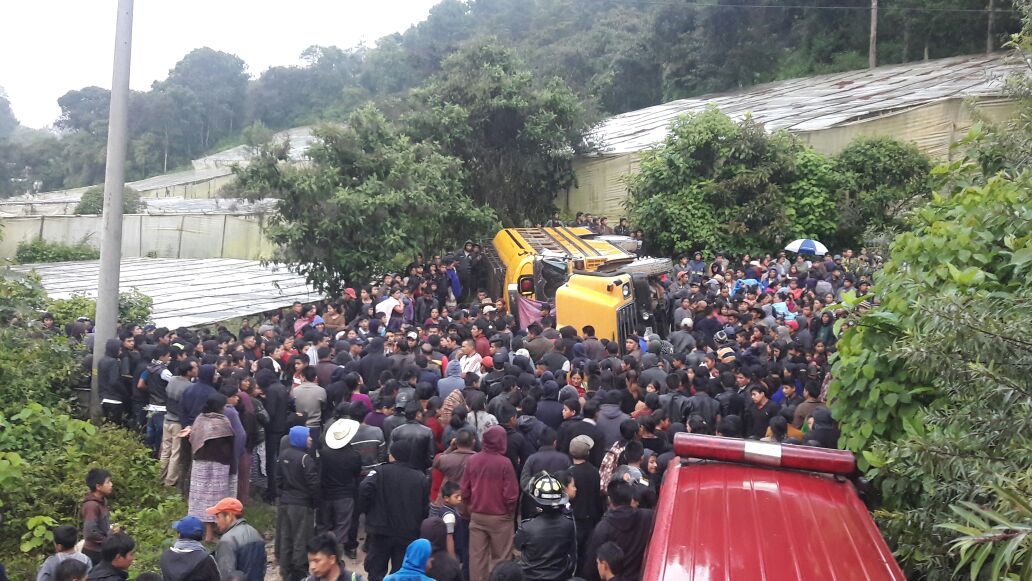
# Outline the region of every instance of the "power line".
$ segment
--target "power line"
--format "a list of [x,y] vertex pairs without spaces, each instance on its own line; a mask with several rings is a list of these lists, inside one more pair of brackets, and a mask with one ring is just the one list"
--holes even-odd
[[[664,6],[677,6],[697,8],[742,9],[789,9],[843,11],[870,11],[870,6],[799,5],[801,4],[783,5],[749,4],[720,4],[708,2],[693,2],[689,1],[679,2],[659,0],[628,0],[626,4]],[[989,9],[941,8],[893,6],[885,9],[896,11],[905,11],[915,13],[943,13],[966,14],[990,14]],[[993,9],[992,14],[1019,14],[1020,10],[1010,9]]]

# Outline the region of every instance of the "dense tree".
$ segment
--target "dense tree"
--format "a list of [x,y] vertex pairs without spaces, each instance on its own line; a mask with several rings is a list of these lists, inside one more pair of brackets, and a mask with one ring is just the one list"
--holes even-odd
[[445,61],[441,72],[414,93],[416,111],[407,117],[409,130],[416,139],[440,144],[444,151],[462,160],[469,175],[465,190],[475,203],[492,207],[507,224],[519,224],[525,218],[542,221],[552,212],[554,195],[574,182],[572,163],[575,146],[581,142],[583,127],[582,112],[575,96],[560,79],[554,78],[546,83],[536,83],[531,72],[508,50],[490,41],[483,41],[460,50]]
[[632,217],[645,231],[654,251],[663,254],[718,250],[735,253],[768,251],[798,237],[823,238],[836,229],[834,193],[840,179],[827,159],[807,149],[796,139],[783,130],[769,135],[761,125],[749,118],[737,123],[714,108],[702,112],[685,116],[674,123],[671,134],[660,148],[644,153],[639,171],[628,182],[631,195],[627,203]]
[[19,123],[10,106],[10,103],[2,87],[0,87],[0,142],[6,140],[14,131],[18,127]]
[[346,286],[364,284],[370,277],[401,266],[421,252],[438,252],[458,246],[466,237],[489,233],[496,223],[492,210],[473,203],[463,192],[464,174],[461,161],[441,153],[434,144],[412,142],[375,108],[364,108],[352,114],[344,127],[326,125],[316,131],[322,141],[309,152],[312,163],[305,167],[290,167],[280,162],[283,152],[269,148],[245,169],[239,171],[241,189],[252,197],[272,196],[279,199],[269,235],[280,247],[280,259],[292,265],[320,290],[338,293]]

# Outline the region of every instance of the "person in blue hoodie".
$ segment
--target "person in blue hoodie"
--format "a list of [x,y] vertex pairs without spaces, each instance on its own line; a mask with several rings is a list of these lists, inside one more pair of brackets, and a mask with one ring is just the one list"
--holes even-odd
[[385,577],[383,581],[435,581],[426,575],[426,569],[427,563],[432,551],[432,547],[430,541],[424,538],[420,538],[410,543],[406,551],[403,563],[401,569],[396,572]]

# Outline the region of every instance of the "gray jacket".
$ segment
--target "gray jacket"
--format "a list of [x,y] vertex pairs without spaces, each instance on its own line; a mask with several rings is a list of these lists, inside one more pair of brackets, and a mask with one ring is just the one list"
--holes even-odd
[[234,571],[238,570],[243,572],[249,581],[261,581],[265,579],[267,557],[266,553],[265,540],[258,531],[241,518],[236,521],[221,537],[215,551],[214,556],[220,572],[224,578]]

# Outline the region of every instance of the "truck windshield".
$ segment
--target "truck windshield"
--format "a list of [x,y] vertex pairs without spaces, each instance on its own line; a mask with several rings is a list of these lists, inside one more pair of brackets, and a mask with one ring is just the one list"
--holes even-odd
[[539,298],[550,300],[554,298],[559,287],[565,283],[567,278],[566,263],[562,261],[557,261],[544,259],[540,261],[541,269],[541,297]]

